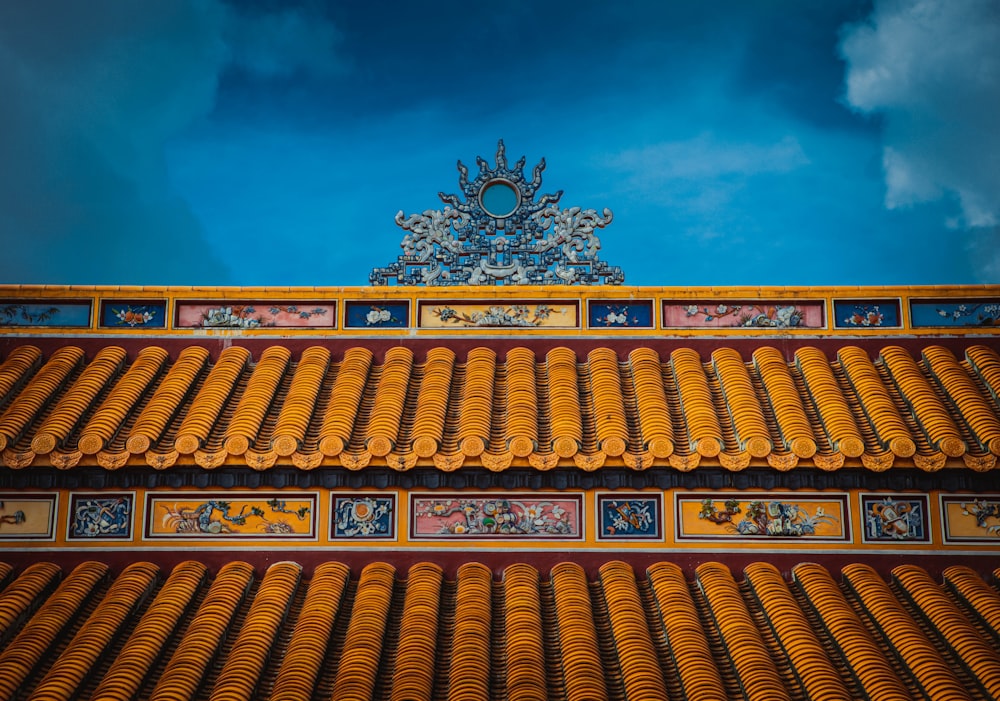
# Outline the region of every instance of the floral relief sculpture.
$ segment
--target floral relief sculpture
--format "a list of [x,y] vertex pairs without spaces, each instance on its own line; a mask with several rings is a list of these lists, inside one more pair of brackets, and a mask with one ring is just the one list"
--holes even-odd
[[722,320],[731,320],[731,326],[750,327],[768,327],[785,328],[802,326],[804,314],[796,305],[771,305],[737,304],[733,305],[717,304],[713,310],[706,306],[699,307],[696,303],[685,307],[685,316],[699,318],[705,323]]
[[418,520],[434,521],[437,534],[460,536],[576,536],[577,530],[570,512],[560,504],[550,501],[531,502],[508,499],[464,499],[418,499],[415,511]]
[[[521,326],[530,327],[539,326],[556,311],[553,307],[543,304],[536,305],[533,311],[528,305],[517,304],[508,306],[491,306],[485,311],[475,311],[468,313],[446,306],[433,309],[432,313],[443,322],[449,322],[467,326],[491,327],[506,326]],[[567,310],[558,310],[564,315]]]

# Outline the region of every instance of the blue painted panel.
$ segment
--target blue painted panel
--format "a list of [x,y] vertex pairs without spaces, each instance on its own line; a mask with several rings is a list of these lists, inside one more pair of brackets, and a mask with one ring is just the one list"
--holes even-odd
[[134,493],[114,493],[112,494],[73,494],[71,498],[69,519],[70,519],[68,538],[72,540],[100,540],[104,539],[123,540],[131,540],[135,497]]
[[349,496],[335,496],[332,516],[331,539],[396,539],[395,516],[395,495],[356,494]]
[[35,327],[90,327],[91,305],[90,300],[68,301],[59,300],[43,301],[25,301],[18,299],[0,300],[0,326]]
[[930,543],[928,520],[929,514],[927,495],[891,495],[865,494],[861,496],[864,525],[864,538],[866,542],[879,541]]
[[405,301],[401,302],[394,301],[378,302],[355,302],[347,301],[346,305],[345,328],[404,328],[408,326],[409,314],[409,303]]
[[662,500],[657,496],[629,495],[603,495],[598,497],[598,540],[662,540]]
[[100,326],[106,328],[166,328],[166,301],[130,300],[101,300]]
[[652,328],[653,306],[652,300],[590,300],[588,307],[588,327],[593,328]]
[[875,299],[867,300],[849,299],[849,300],[834,300],[835,327],[855,329],[864,328],[897,328],[901,326],[900,306],[898,300],[888,299]]
[[1000,299],[995,298],[983,299],[949,299],[910,300],[911,323],[913,327],[1000,327]]

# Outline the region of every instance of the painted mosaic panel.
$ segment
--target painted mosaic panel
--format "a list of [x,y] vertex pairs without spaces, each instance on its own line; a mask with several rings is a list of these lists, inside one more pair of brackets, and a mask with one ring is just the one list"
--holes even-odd
[[851,538],[849,524],[849,508],[846,494],[833,495],[817,493],[771,493],[756,495],[717,492],[676,495],[677,540],[799,540],[849,542]]
[[134,520],[135,492],[114,493],[75,493],[70,494],[69,525],[67,535],[67,540],[131,540]]
[[555,540],[578,540],[582,538],[582,495],[531,493],[521,494],[456,493],[431,496],[410,495],[410,539],[476,540],[481,539],[526,540],[536,539]]
[[409,323],[409,303],[405,301],[400,302],[394,301],[376,302],[346,301],[345,328],[406,328]]
[[396,539],[396,495],[376,494],[363,494],[339,495],[333,494],[332,499],[332,518],[330,539]]
[[1000,546],[1000,494],[978,495],[941,495],[941,504],[943,539],[946,544],[977,543]]
[[836,328],[858,329],[863,328],[898,328],[902,325],[899,300],[893,299],[851,300],[834,299],[834,324]]
[[825,328],[824,301],[810,301],[798,302],[790,300],[752,301],[719,299],[706,301],[689,301],[667,300],[663,303],[663,328],[729,328],[734,327],[784,329],[798,328],[809,329]]
[[158,301],[136,300],[131,301],[115,300],[101,300],[100,325],[106,328],[166,328],[166,301]]
[[930,543],[928,496],[909,494],[861,494],[861,511],[863,519],[863,542],[903,542]]
[[175,320],[175,328],[188,328],[251,329],[258,328],[336,328],[336,308],[334,303],[327,300],[315,301],[249,301],[217,300],[200,302],[178,302]]
[[662,521],[662,495],[609,493],[597,495],[598,529],[597,540],[663,540]]
[[0,541],[9,540],[54,540],[55,519],[57,511],[57,494],[13,493],[0,493]]
[[910,300],[910,312],[911,326],[915,328],[922,327],[1000,327],[1000,298],[982,299],[949,299]]
[[579,324],[579,302],[575,300],[553,300],[543,301],[516,300],[504,301],[463,302],[457,301],[419,302],[419,326],[426,328],[472,328],[495,327],[576,328]]
[[61,327],[88,328],[91,322],[91,302],[87,300],[68,300],[26,301],[18,299],[1,299],[0,304],[0,327]]
[[653,300],[589,300],[588,305],[588,324],[590,328],[653,328]]
[[172,493],[151,493],[146,495],[145,537],[153,539],[168,538],[189,538],[238,539],[243,538],[316,539],[316,510],[318,497],[316,493],[236,493],[176,492]]

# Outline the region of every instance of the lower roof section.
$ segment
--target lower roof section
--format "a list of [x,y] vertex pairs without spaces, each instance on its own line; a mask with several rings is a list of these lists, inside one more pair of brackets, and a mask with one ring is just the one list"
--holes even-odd
[[575,562],[511,563],[498,570],[468,561],[450,571],[427,561],[403,565],[374,560],[361,568],[333,560],[308,565],[277,561],[264,570],[239,559],[209,564],[188,560],[169,567],[140,561],[121,568],[91,560],[70,567],[44,562],[0,566],[0,699],[386,699],[467,701],[505,699],[805,699],[991,699],[1000,697],[1000,597],[994,577],[954,564],[938,575],[912,563],[898,563],[887,576],[856,561],[836,568],[803,562],[789,567],[754,561],[737,568],[707,561],[688,573],[676,563],[657,560],[643,566],[608,560],[588,569]]

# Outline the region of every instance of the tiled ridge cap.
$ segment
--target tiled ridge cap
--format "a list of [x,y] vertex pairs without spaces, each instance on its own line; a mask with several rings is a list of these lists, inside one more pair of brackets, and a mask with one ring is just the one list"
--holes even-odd
[[[66,575],[60,587],[36,586],[40,570],[57,580],[64,572],[48,562],[9,572],[0,589],[0,601],[21,597],[28,613],[0,643],[0,698],[135,698],[192,698],[196,691],[217,700],[257,697],[286,701],[312,697],[383,699],[446,698],[450,699],[537,698],[584,700],[608,698],[885,698],[996,698],[1000,690],[1000,642],[979,632],[1000,602],[996,584],[963,567],[948,568],[941,585],[919,566],[899,565],[888,583],[864,565],[847,565],[838,574],[811,562],[795,566],[789,575],[762,561],[747,565],[741,579],[721,563],[703,563],[688,580],[674,562],[657,562],[640,573],[624,562],[607,561],[590,580],[579,565],[565,561],[544,572],[524,563],[509,564],[498,574],[481,564],[465,563],[450,581],[434,563],[418,562],[404,572],[385,562],[374,562],[357,572],[333,560],[306,571],[294,562],[276,562],[258,575],[246,562],[230,561],[214,573],[191,560],[162,573],[155,565],[138,561],[115,575],[100,562],[85,562]],[[102,659],[111,650],[120,650],[112,660]]]
[[644,347],[621,359],[612,348],[596,348],[584,358],[561,346],[540,357],[528,348],[514,347],[501,358],[490,348],[472,348],[463,359],[447,348],[432,348],[422,359],[405,347],[391,348],[379,364],[369,348],[352,347],[337,358],[318,345],[293,356],[283,345],[267,347],[256,360],[240,345],[225,349],[214,363],[199,346],[186,347],[172,358],[161,347],[147,347],[132,359],[120,348],[108,345],[87,361],[82,350],[68,345],[43,358],[32,347],[15,347],[0,364],[0,389],[10,387],[0,410],[0,446],[5,466],[19,469],[43,460],[61,469],[95,463],[109,469],[139,463],[162,469],[181,463],[208,468],[243,464],[262,471],[280,462],[305,469],[334,465],[354,470],[377,464],[404,471],[421,464],[448,471],[473,463],[497,472],[513,465],[545,470],[570,465],[586,470],[617,465],[639,470],[661,465],[687,471],[707,462],[737,471],[754,464],[785,470],[804,464],[830,470],[859,465],[878,472],[898,463],[932,472],[946,466],[985,471],[995,468],[1000,454],[1000,356],[989,346],[969,346],[962,361],[941,346],[926,346],[918,359],[890,345],[874,361],[859,347],[842,347],[833,361],[817,348],[798,348],[790,363],[776,347],[760,347],[748,359],[732,348],[718,348],[706,359],[690,348],[676,349],[666,358]]

